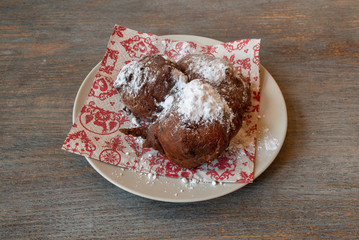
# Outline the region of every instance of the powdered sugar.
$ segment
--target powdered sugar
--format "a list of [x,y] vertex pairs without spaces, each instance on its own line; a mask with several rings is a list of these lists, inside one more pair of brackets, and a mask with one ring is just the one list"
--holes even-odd
[[258,132],[258,134],[261,138],[258,148],[260,148],[264,147],[266,151],[275,151],[278,149],[279,145],[279,140],[272,135],[268,128],[266,128]]
[[167,95],[167,98],[166,96],[165,101],[161,102],[160,105],[163,109],[160,114],[161,115],[165,115],[169,110],[172,106],[174,101],[174,96],[172,95]]
[[226,70],[230,68],[230,64],[223,59],[215,58],[208,60],[209,56],[197,55],[199,56],[193,55],[191,58],[191,62],[188,67],[188,69],[192,72],[199,74],[203,79],[205,79],[211,83],[211,84],[218,85],[223,81],[225,80],[226,76]]
[[[211,59],[209,62],[206,57],[194,55],[193,63],[190,62],[189,69],[201,75],[204,79],[195,79],[188,83],[188,77],[182,72],[174,67],[171,71],[171,76],[176,83],[166,97],[164,101],[157,103],[163,109],[158,116],[165,116],[172,107],[175,102],[176,104],[178,113],[186,120],[193,122],[210,122],[217,121],[223,123],[223,118],[232,122],[233,113],[226,102],[212,85],[213,84],[217,85],[226,78],[226,69],[229,68],[228,63],[221,59]],[[146,82],[156,82],[156,74],[147,67],[140,61],[132,61],[121,70],[114,84],[117,89],[120,88],[134,95],[136,95]]]
[[[154,82],[156,79],[155,73],[147,66],[142,62],[138,61],[132,61],[123,67],[114,83],[114,87],[118,89],[121,88],[125,91],[129,92],[134,95],[138,95],[137,94],[144,84],[150,82]],[[147,63],[150,64],[150,62]]]
[[[226,72],[230,67],[229,63],[222,59],[212,58],[208,56],[198,55],[194,55],[187,69],[200,75],[204,80],[195,79],[188,83],[188,77],[182,72],[174,67],[171,71],[171,77],[177,82],[166,97],[164,101],[158,103],[163,109],[160,115],[165,115],[171,108],[175,101],[178,106],[178,112],[183,116],[184,120],[188,120],[194,122],[208,122],[217,121],[222,122],[225,117],[231,121],[233,117],[233,113],[227,103],[211,85],[217,85],[226,79]],[[121,70],[114,84],[115,88],[122,89],[134,96],[136,96],[145,83],[156,82],[156,73],[149,68],[148,65],[140,61],[132,61]]]
[[169,93],[165,98],[166,99],[158,104],[163,108],[163,109],[160,114],[162,116],[166,115],[173,105],[174,101],[180,91],[181,92],[186,85],[188,81],[188,77],[180,71],[177,69],[173,69],[171,72],[173,80],[174,78],[176,82],[176,83],[172,88]]
[[183,88],[186,83],[188,82],[188,78],[184,73],[179,70],[175,68],[171,70],[171,76],[174,80],[175,78],[176,83],[171,92],[175,92]]
[[178,107],[177,111],[183,116],[184,120],[188,120],[194,122],[201,122],[199,121],[208,122],[216,121],[223,122],[225,115],[230,121],[233,117],[233,114],[226,101],[222,99],[218,92],[209,84],[202,81],[198,79],[195,79],[185,85],[185,86],[179,94],[179,98]]

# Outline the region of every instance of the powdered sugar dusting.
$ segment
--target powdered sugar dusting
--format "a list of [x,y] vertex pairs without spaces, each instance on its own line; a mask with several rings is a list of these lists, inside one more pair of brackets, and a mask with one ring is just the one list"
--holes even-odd
[[169,111],[173,104],[174,100],[174,96],[172,95],[167,95],[167,98],[166,96],[165,101],[161,102],[160,105],[163,109],[160,114],[161,115],[166,115],[168,111]]
[[[154,82],[156,79],[154,72],[147,66],[142,62],[138,61],[132,61],[123,67],[114,83],[114,87],[118,89],[121,88],[128,92],[129,92],[134,95],[138,95],[137,94],[144,84],[150,82]],[[150,64],[150,62],[147,63]]]
[[222,99],[218,92],[209,84],[202,81],[198,79],[195,79],[188,83],[179,94],[178,112],[184,117],[184,120],[188,120],[194,122],[209,122],[216,121],[223,122],[225,115],[231,120],[233,118],[233,114],[226,101]]
[[171,76],[174,80],[175,78],[176,83],[173,87],[170,92],[170,94],[173,94],[177,92],[182,90],[188,81],[188,77],[184,73],[179,70],[175,68],[171,71]]
[[223,59],[216,58],[210,59],[210,61],[205,57],[202,55],[193,55],[192,60],[188,67],[189,70],[198,74],[203,78],[209,81],[211,84],[218,85],[223,81],[226,79],[226,70],[230,68],[229,64]]
[[259,139],[258,149],[260,149],[264,147],[266,151],[275,151],[278,149],[279,145],[279,140],[272,135],[272,134],[267,127],[263,129],[259,129],[258,133]]
[[177,69],[173,69],[171,72],[173,80],[174,78],[176,82],[176,83],[172,88],[169,93],[165,98],[166,99],[158,104],[164,109],[160,112],[161,117],[162,116],[166,115],[173,105],[174,101],[180,91],[181,92],[186,85],[188,81],[188,77],[179,70]]

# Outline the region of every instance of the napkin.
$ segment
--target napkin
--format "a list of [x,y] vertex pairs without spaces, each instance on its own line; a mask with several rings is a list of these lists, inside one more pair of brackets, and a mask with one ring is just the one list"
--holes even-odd
[[[259,57],[260,39],[246,39],[214,45],[208,45],[187,41],[175,41],[147,33],[138,32],[116,24],[110,37],[105,54],[102,60],[100,68],[95,77],[86,102],[78,116],[63,144],[62,149],[117,166],[131,169],[135,171],[204,182],[233,182],[248,183],[253,181],[258,117],[260,98]],[[231,142],[227,150],[217,159],[212,162],[193,169],[184,169],[174,164],[155,150],[142,147],[143,139],[133,137],[122,134],[119,129],[137,126],[132,116],[123,111],[123,105],[113,84],[123,66],[135,59],[148,55],[157,54],[163,54],[175,60],[192,53],[203,54],[225,59],[232,63],[251,84],[251,103],[243,119],[243,125],[238,134]]]

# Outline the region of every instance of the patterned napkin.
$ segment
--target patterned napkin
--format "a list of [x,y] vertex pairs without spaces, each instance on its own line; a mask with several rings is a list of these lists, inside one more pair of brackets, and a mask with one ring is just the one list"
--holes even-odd
[[[260,99],[259,59],[260,39],[247,39],[214,45],[205,45],[193,42],[174,41],[150,34],[136,31],[116,25],[113,30],[103,59],[99,70],[95,77],[86,102],[71,129],[62,147],[64,150],[99,160],[106,163],[142,172],[168,176],[169,177],[193,179],[204,182],[233,182],[248,183],[253,181],[253,177],[256,143],[258,114]],[[152,149],[142,148],[142,141],[131,136],[126,136],[119,131],[120,128],[127,128],[136,126],[131,116],[127,116],[123,110],[123,105],[113,84],[121,68],[132,60],[146,55],[157,54],[165,54],[176,61],[188,53],[206,54],[225,59],[233,63],[251,84],[252,99],[248,110],[244,117],[243,125],[239,133],[232,141],[229,147],[218,159],[194,169],[184,169],[172,163],[168,159]]]

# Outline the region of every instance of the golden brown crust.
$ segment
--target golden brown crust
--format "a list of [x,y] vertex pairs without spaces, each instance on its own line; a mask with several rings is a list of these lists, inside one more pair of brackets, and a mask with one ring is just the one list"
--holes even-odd
[[[126,106],[139,121],[152,122],[156,120],[156,114],[162,110],[158,103],[162,102],[176,83],[177,79],[175,77],[174,71],[178,71],[176,63],[170,61],[165,59],[159,55],[149,55],[151,56],[146,56],[137,61],[134,61],[131,68],[124,68],[120,74],[122,78],[121,84],[115,86],[119,93],[123,102]],[[134,71],[137,67],[140,71]]]
[[[189,81],[198,78],[203,79],[211,84],[226,101],[232,110],[235,115],[233,119],[233,128],[230,134],[231,138],[237,134],[242,125],[242,116],[245,110],[250,102],[250,88],[249,83],[247,83],[242,74],[241,74],[235,69],[233,65],[224,59],[215,58],[211,56],[205,55],[198,55],[194,54],[192,55],[188,55],[178,61],[177,63],[179,67],[183,72],[189,76]],[[212,68],[216,67],[216,65],[224,69],[225,76],[222,76],[222,79],[216,79],[216,85],[212,81],[205,78],[206,77],[200,69],[196,68],[196,61],[204,61]]]
[[174,114],[170,114],[169,116],[161,120],[158,124],[158,130],[156,133],[158,142],[166,156],[173,162],[182,167],[189,168],[193,168],[212,161],[220,155],[227,147],[229,142],[228,140],[227,127],[217,122],[208,125],[191,123],[182,123],[180,117]]
[[[145,58],[145,62],[152,58],[161,63],[152,64],[150,68],[157,68],[153,70],[161,73],[153,83],[146,85],[146,93],[130,100],[126,97],[122,97],[126,105],[136,117],[142,120],[149,120],[152,122],[147,127],[143,127],[132,129],[127,129],[120,130],[125,133],[145,138],[144,147],[150,147],[157,150],[171,161],[182,167],[189,168],[193,168],[212,161],[218,157],[228,146],[232,137],[236,135],[242,124],[242,117],[244,112],[250,101],[250,94],[249,85],[231,64],[224,60],[202,55],[188,55],[177,63],[168,63],[167,60],[164,61],[157,56],[149,56]],[[188,78],[188,82],[195,80],[200,84],[210,84],[226,103],[231,110],[232,114],[230,115],[223,114],[223,119],[216,119],[209,121],[203,119],[197,122],[183,117],[183,115],[179,110],[179,105],[181,100],[178,94],[172,92],[168,86],[174,86],[176,80],[169,79],[171,75],[161,69],[179,68]],[[157,101],[164,101],[166,97],[171,94],[175,96],[172,106],[162,114],[159,105],[155,105],[153,99]],[[154,107],[147,111],[137,107],[138,103],[146,107],[149,104]],[[206,67],[209,72],[216,73],[217,76],[207,75]],[[133,105],[128,106],[126,103],[136,101],[136,107]],[[167,87],[163,87],[165,81],[170,83]],[[153,112],[160,113],[153,118]],[[119,93],[126,96],[120,88]],[[160,93],[155,92],[159,89]]]

